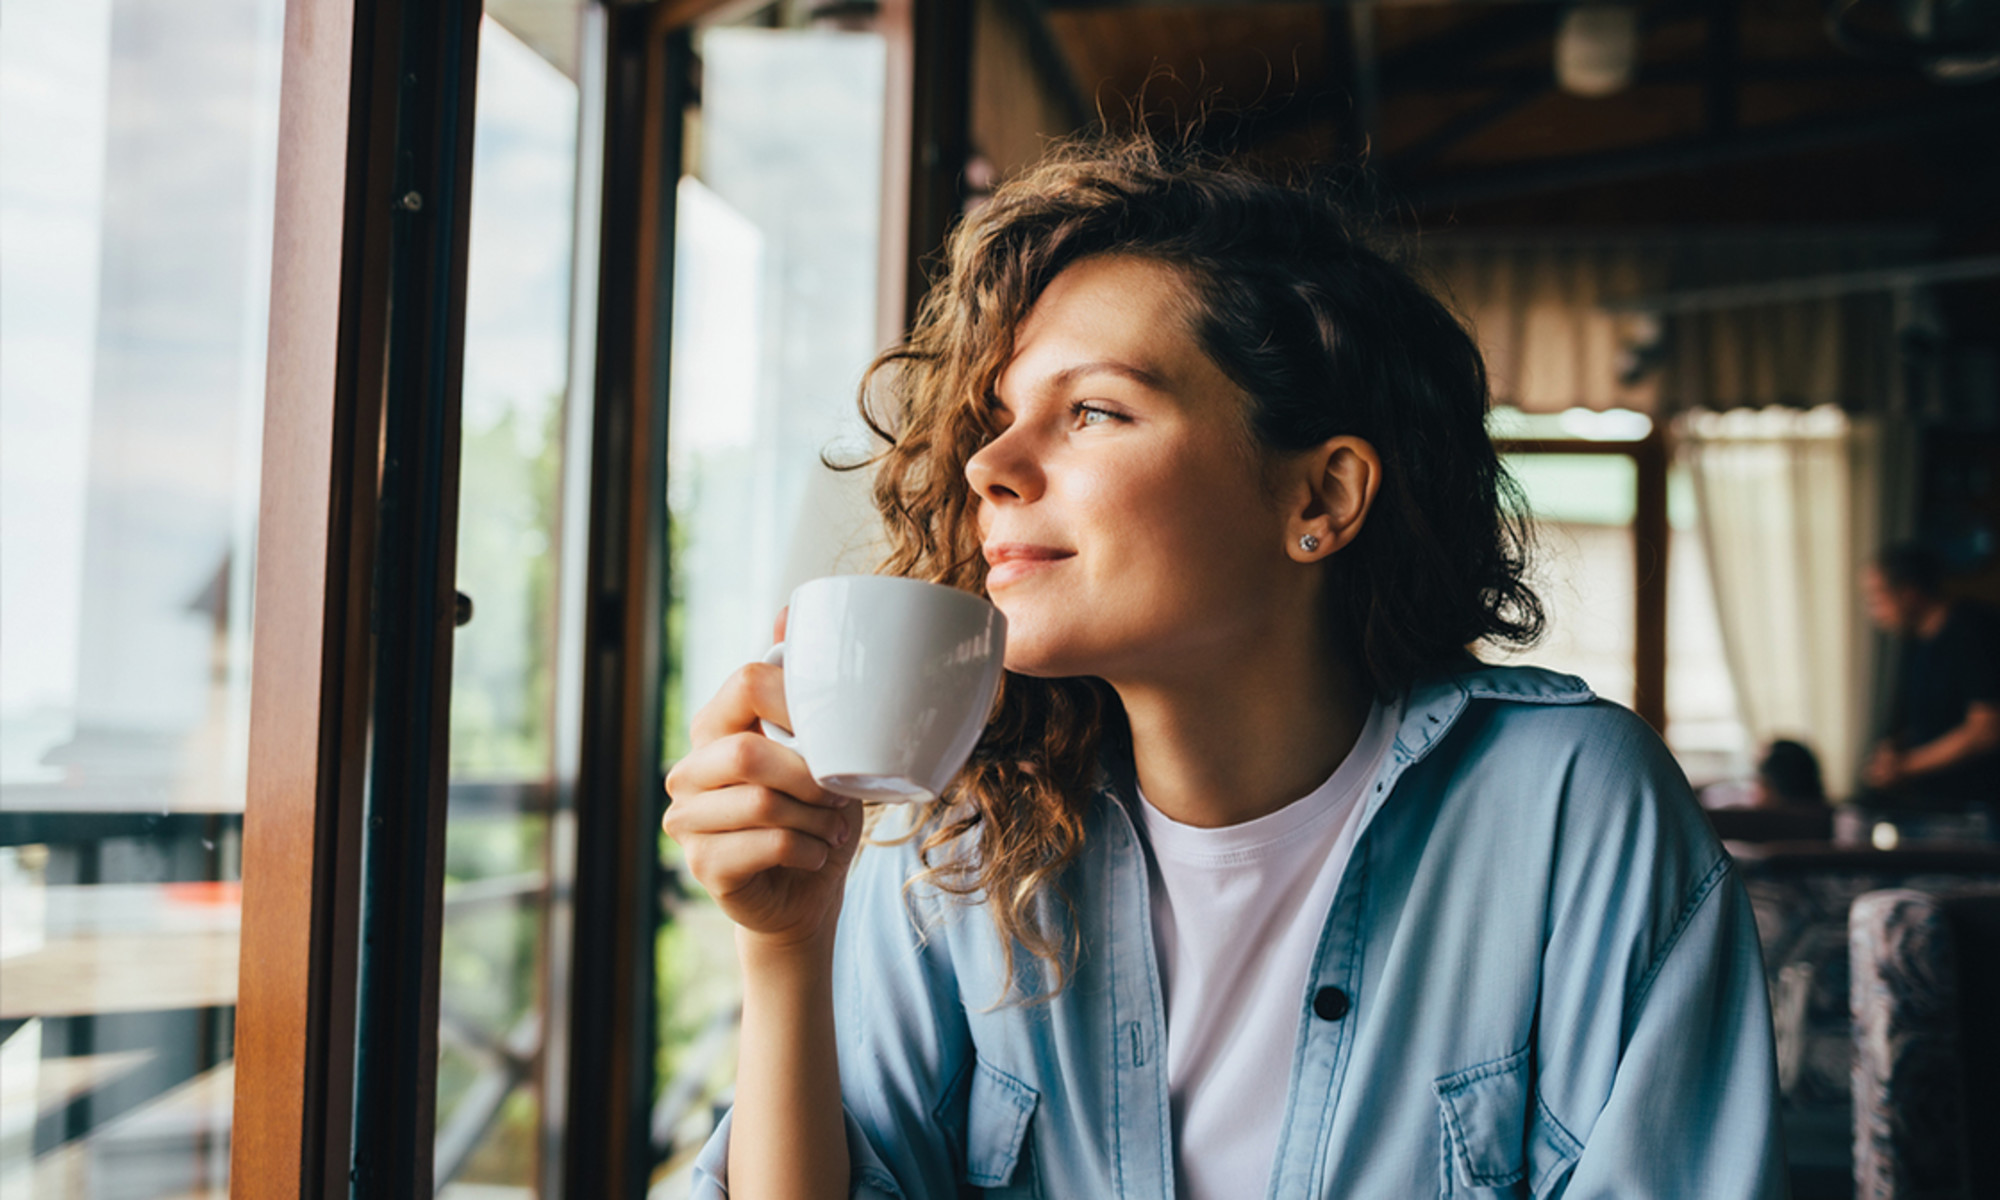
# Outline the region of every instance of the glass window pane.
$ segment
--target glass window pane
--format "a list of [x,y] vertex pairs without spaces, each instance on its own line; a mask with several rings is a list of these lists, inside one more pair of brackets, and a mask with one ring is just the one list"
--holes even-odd
[[578,218],[585,112],[579,78],[588,57],[581,49],[598,20],[577,0],[499,0],[482,23],[475,118],[457,550],[457,590],[471,601],[471,618],[455,634],[450,712],[450,806],[446,830],[435,1163],[440,1195],[464,1200],[544,1195],[549,1172],[560,1166],[541,1152],[564,1086],[548,1043],[564,1034],[549,1002],[569,987],[552,910],[575,865],[561,854],[558,743],[562,740],[557,679],[572,666],[563,642],[577,627],[566,615],[582,578],[580,533],[564,545],[564,516],[588,462],[589,392],[589,339],[572,340],[572,304],[578,290]]
[[1634,697],[1636,583],[1632,523],[1637,498],[1637,465],[1625,454],[1509,454],[1503,460],[1525,493],[1533,520],[1530,579],[1546,607],[1548,622],[1544,641],[1524,652],[1481,649],[1489,661],[1525,663],[1581,676],[1600,696],[1630,706]]
[[[665,746],[670,760],[687,752],[687,720],[739,665],[765,652],[775,618],[794,585],[822,574],[873,569],[877,554],[865,473],[827,470],[820,455],[854,458],[868,446],[854,403],[862,374],[878,347],[877,294],[886,46],[878,33],[814,28],[713,27],[696,34],[701,96],[687,116],[687,159],[678,187],[672,346],[669,511],[671,553]],[[654,1131],[664,1195],[684,1194],[687,1163],[709,1131],[730,1083],[740,987],[729,924],[689,881],[659,939],[660,1046]],[[680,865],[676,846],[662,841],[670,872]]]
[[0,534],[0,1022],[0,1193],[47,1198],[224,1197],[227,1188],[254,565],[283,0],[8,0],[0,35]]

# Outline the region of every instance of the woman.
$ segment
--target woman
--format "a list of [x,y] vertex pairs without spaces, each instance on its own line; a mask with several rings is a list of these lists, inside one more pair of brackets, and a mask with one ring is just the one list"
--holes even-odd
[[695,749],[670,775],[667,829],[737,927],[746,995],[735,1109],[700,1159],[698,1196],[1045,1197],[1780,1196],[1769,1018],[1758,947],[1744,894],[1670,757],[1645,725],[1566,676],[1480,666],[1465,646],[1531,640],[1540,624],[1484,421],[1488,396],[1477,348],[1442,305],[1355,234],[1335,202],[1189,153],[1139,144],[1074,146],[1007,187],[961,226],[911,340],[876,366],[876,392],[890,396],[876,494],[895,548],[885,570],[985,592],[1009,617],[1008,675],[997,712],[956,789],[936,805],[890,812],[859,861],[860,807],[821,793],[800,759],[755,732],[786,717],[778,669],[746,666],[694,720]]

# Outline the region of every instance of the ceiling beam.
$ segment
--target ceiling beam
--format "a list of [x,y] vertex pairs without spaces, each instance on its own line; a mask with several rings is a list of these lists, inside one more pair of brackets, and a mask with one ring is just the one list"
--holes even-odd
[[1003,10],[1009,13],[1022,33],[1033,68],[1062,109],[1071,129],[1081,128],[1095,115],[1086,100],[1068,60],[1047,21],[1047,11],[1054,6],[1046,0],[1004,0]]
[[[1047,0],[1050,9],[1063,11],[1169,7],[1182,8],[1243,8],[1260,0]],[[1564,0],[1328,0],[1335,5],[1369,3],[1397,7],[1435,7],[1449,4],[1467,8],[1497,8],[1539,4],[1546,7],[1564,2]],[[1282,4],[1288,0],[1274,0]]]
[[[1483,101],[1440,124],[1434,131],[1390,155],[1378,154],[1377,161],[1390,175],[1406,175],[1427,165],[1457,145],[1555,91],[1549,67],[1537,66],[1484,71],[1464,77],[1462,90],[1490,93]],[[1855,59],[1737,61],[1732,72],[1736,85],[1809,81],[1879,80],[1908,73]],[[1237,143],[1246,146],[1317,121],[1337,122],[1335,106],[1306,103],[1294,97],[1270,109],[1245,114],[1230,126]],[[1713,67],[1705,60],[1644,66],[1633,86],[1705,85],[1711,80]],[[1344,30],[1333,43],[1345,47]]]
[[[1912,72],[1877,62],[1849,58],[1737,60],[1733,67],[1737,84],[1756,84],[1899,79],[1915,83],[1918,78]],[[1550,67],[1538,65],[1469,71],[1449,79],[1417,84],[1403,90],[1439,94],[1518,87],[1551,78]],[[1706,84],[1714,71],[1706,58],[1699,60],[1639,64],[1632,86]]]
[[[1346,105],[1344,113],[1336,105],[1328,108],[1325,114],[1337,127],[1339,143],[1337,155],[1342,161],[1357,162],[1365,158],[1378,123],[1379,99],[1373,3],[1347,4],[1334,0],[1323,7],[1325,93],[1334,97],[1345,93]],[[1314,106],[1309,105],[1288,114],[1283,127],[1294,128],[1313,123]],[[1268,121],[1255,130],[1262,137],[1270,137],[1275,130]]]
[[[1500,53],[1538,42],[1553,44],[1560,8],[1551,5],[1526,3],[1504,6],[1488,2],[1462,6],[1488,10],[1440,34],[1408,46],[1382,59],[1381,76],[1383,92],[1458,90],[1480,75],[1476,65]],[[1662,0],[1640,8],[1640,29],[1642,34],[1704,12],[1706,4],[1732,4],[1734,0]]]
[[1392,175],[1407,173],[1421,168],[1464,141],[1548,94],[1554,87],[1552,73],[1542,70],[1475,106],[1453,116],[1413,144],[1400,150],[1385,162],[1384,169]]
[[1704,288],[1687,289],[1603,302],[1598,306],[1606,312],[1648,312],[1667,315],[1833,298],[1858,293],[1888,291],[2000,277],[2000,254],[1943,261]]
[[1707,133],[1711,139],[1726,139],[1735,133],[1738,124],[1740,84],[1739,26],[1736,0],[1708,0],[1703,86],[1703,111]]
[[[1380,97],[1376,40],[1375,6],[1371,3],[1349,3],[1344,5],[1348,36],[1350,93],[1353,105],[1351,141],[1358,157],[1365,156],[1378,128]],[[1336,10],[1329,13],[1329,20],[1339,21],[1343,14]]]
[[[1357,159],[1361,148],[1370,145],[1383,98],[1424,83],[1458,79],[1476,61],[1521,43],[1553,35],[1556,9],[1541,3],[1502,5],[1485,0],[1466,6],[1492,9],[1442,34],[1385,56],[1373,51],[1374,4],[1358,0],[1332,0],[1326,7],[1328,72],[1352,72],[1344,78],[1327,78],[1318,91],[1294,93],[1273,106],[1241,113],[1225,124],[1211,120],[1204,140],[1219,149],[1247,149],[1276,136],[1329,120],[1340,126],[1342,158]],[[1042,0],[1051,8],[1077,6],[1077,0]]]
[[1704,137],[1531,162],[1448,177],[1406,189],[1404,199],[1417,211],[1500,200],[1666,174],[1694,172],[1750,160],[1802,153],[1963,126],[1987,127],[2000,116],[2000,97],[1989,93],[1976,99],[1915,104],[1873,113],[1846,113],[1742,131],[1732,139],[1718,142]]
[[1379,83],[1384,94],[1416,89],[1434,89],[1440,84],[1450,84],[1473,65],[1496,54],[1533,42],[1552,38],[1559,9],[1549,4],[1481,5],[1488,10],[1436,35],[1381,57],[1378,66]]

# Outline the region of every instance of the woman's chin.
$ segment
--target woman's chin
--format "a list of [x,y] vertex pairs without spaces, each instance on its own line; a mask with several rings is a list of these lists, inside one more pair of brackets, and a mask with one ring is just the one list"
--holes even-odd
[[1004,663],[1006,670],[1014,674],[1038,678],[1056,678],[1082,673],[1072,668],[1074,656],[1061,653],[1060,648],[1047,645],[1032,635],[1031,629],[1024,629],[1010,625]]
[[1010,654],[1004,668],[1010,673],[1021,676],[1036,678],[1060,678],[1061,672],[1050,670],[1044,664],[1034,661],[1017,661]]
[[1036,652],[1032,647],[1018,647],[1010,641],[1008,646],[1004,665],[1008,672],[1021,676],[1050,679],[1098,675],[1094,656],[1065,653]]

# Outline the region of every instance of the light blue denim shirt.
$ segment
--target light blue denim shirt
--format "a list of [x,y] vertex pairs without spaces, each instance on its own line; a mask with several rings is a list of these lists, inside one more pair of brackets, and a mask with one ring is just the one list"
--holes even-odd
[[[1755,927],[1741,883],[1660,740],[1629,711],[1596,699],[1578,679],[1530,669],[1484,668],[1420,684],[1408,698],[1392,749],[1367,789],[1353,854],[1327,915],[1298,1011],[1286,1105],[1269,1181],[1244,1180],[1242,1196],[1400,1200],[1515,1196],[1711,1200],[1785,1195],[1768,1002]],[[836,943],[835,1005],[854,1197],[911,1199],[962,1196],[1161,1200],[1174,1194],[1163,999],[1150,922],[1147,853],[1133,814],[1129,767],[1103,773],[1083,852],[1067,877],[1082,953],[1068,987],[1044,1005],[995,1004],[1005,991],[997,933],[983,909],[903,884],[916,868],[914,847],[868,848],[855,862]],[[726,1196],[727,1120],[700,1155],[694,1196]]]

